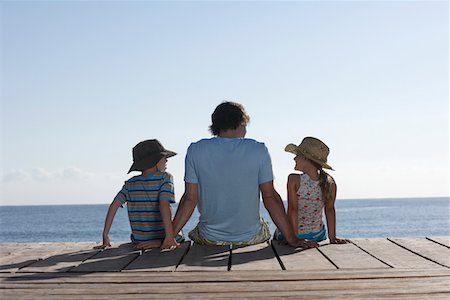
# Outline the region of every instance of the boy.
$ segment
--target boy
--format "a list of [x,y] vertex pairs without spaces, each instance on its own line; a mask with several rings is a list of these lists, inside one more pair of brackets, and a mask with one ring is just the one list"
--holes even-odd
[[[114,218],[118,208],[127,203],[128,215],[132,231],[131,238],[135,248],[142,250],[151,248],[174,249],[179,245],[173,233],[170,203],[175,203],[174,195],[173,180],[172,175],[166,172],[167,158],[174,156],[176,153],[165,149],[157,139],[143,141],[137,144],[133,149],[133,163],[128,173],[132,171],[142,171],[141,175],[135,176],[126,181],[122,189],[117,195],[111,204],[106,217],[103,233],[103,244],[95,247],[97,249],[102,249],[111,246],[109,236],[109,232]],[[176,238],[182,238],[179,234]]]

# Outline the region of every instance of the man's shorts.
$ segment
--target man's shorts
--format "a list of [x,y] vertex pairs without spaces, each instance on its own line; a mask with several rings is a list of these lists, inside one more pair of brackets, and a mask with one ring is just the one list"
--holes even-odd
[[197,225],[192,231],[189,232],[189,238],[193,241],[198,244],[205,245],[209,245],[213,246],[214,245],[218,246],[227,245],[245,246],[252,245],[262,243],[267,241],[270,239],[271,235],[268,223],[264,219],[260,218],[261,222],[261,229],[254,238],[248,241],[239,242],[221,241],[216,241],[207,239],[201,235]]

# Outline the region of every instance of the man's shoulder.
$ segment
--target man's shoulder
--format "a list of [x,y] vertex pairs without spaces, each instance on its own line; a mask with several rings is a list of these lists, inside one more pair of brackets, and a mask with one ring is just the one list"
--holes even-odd
[[196,153],[201,153],[204,151],[206,151],[212,147],[216,144],[217,140],[216,138],[204,138],[190,144],[187,150],[187,152],[191,154]]
[[266,148],[265,143],[263,142],[258,141],[254,139],[246,138],[245,139],[244,137],[243,142],[250,146],[252,146],[262,148]]
[[255,154],[253,155],[258,155],[267,156],[269,152],[268,153],[268,149],[265,144],[266,143],[260,142],[258,141],[253,139],[249,139],[245,138],[244,140],[243,138],[243,142],[244,148],[245,146],[247,150]]
[[192,142],[189,147],[189,148],[193,148],[200,147],[213,143],[214,139],[215,138],[204,138],[194,142]]

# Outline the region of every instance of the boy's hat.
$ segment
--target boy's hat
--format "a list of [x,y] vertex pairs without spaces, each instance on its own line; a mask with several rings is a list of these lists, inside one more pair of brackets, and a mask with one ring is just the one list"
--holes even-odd
[[178,153],[165,149],[159,141],[155,139],[142,141],[132,148],[133,158],[133,163],[128,173],[132,171],[143,171],[150,168],[154,167],[158,163],[161,158],[166,157],[171,157],[176,155]]
[[313,137],[305,137],[300,144],[301,145],[296,146],[295,144],[290,144],[285,147],[285,151],[298,155],[303,155],[308,159],[315,162],[324,168],[328,169],[333,170],[331,166],[327,164],[327,157],[329,153],[329,149],[328,146],[318,139]]

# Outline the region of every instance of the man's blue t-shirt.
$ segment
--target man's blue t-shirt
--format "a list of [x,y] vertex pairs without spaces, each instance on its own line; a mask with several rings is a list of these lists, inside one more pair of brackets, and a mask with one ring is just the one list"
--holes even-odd
[[198,210],[200,215],[198,227],[201,233],[205,238],[216,241],[242,242],[252,240],[260,230],[260,192],[259,185],[266,182],[273,181],[273,176],[271,160],[268,150],[264,144],[251,139],[239,138],[227,138],[216,137],[209,139],[203,139],[190,145],[187,152],[185,163],[185,182],[199,185],[199,191]]

